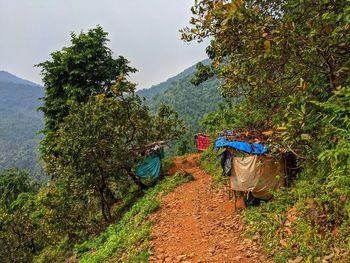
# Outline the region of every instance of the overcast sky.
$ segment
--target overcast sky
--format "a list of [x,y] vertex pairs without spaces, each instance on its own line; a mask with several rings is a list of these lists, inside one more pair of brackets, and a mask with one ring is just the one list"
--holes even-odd
[[69,33],[92,28],[99,24],[109,33],[110,41],[109,45],[115,56],[122,55],[131,61],[131,65],[140,70],[131,79],[138,83],[141,89],[163,81],[205,58],[205,46],[195,43],[189,45],[184,43],[180,39],[179,29],[187,25],[190,17],[190,8],[194,0],[0,0],[0,70],[5,70],[26,79],[36,82],[41,84],[40,70],[33,65],[48,59],[51,52],[59,50],[64,46],[69,44]]

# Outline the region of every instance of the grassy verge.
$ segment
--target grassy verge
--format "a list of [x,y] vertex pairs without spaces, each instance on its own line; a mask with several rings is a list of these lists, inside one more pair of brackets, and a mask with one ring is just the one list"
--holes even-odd
[[162,162],[162,172],[166,174],[167,173],[175,166],[174,161],[174,157],[169,157],[165,158]]
[[[345,220],[337,225],[332,217],[332,213],[321,207],[319,199],[327,198],[327,193],[320,193],[322,181],[319,180],[315,170],[304,170],[299,176],[294,185],[290,188],[284,188],[274,193],[274,198],[270,201],[262,204],[258,207],[251,207],[243,211],[243,215],[245,220],[245,235],[250,238],[259,239],[265,249],[267,256],[271,257],[277,263],[284,263],[290,260],[295,260],[295,262],[350,262],[350,220]],[[203,169],[213,176],[214,182],[217,187],[221,187],[225,181],[221,174],[222,170],[214,152],[209,151],[202,154],[200,159],[200,163]],[[349,216],[350,214],[350,204],[349,206]]]
[[130,210],[115,224],[110,225],[107,230],[95,238],[87,241],[80,245],[76,245],[74,250],[79,262],[106,262],[113,259],[117,259],[121,262],[148,262],[151,249],[150,245],[151,231],[154,220],[148,219],[148,216],[159,208],[161,204],[160,201],[161,196],[174,190],[179,185],[190,181],[194,178],[189,174],[181,172],[165,179],[152,188],[148,190],[146,194],[132,206]]
[[350,262],[350,221],[345,219],[338,225],[334,222],[332,213],[325,210],[319,205],[318,196],[322,196],[320,183],[305,170],[292,188],[282,189],[274,194],[274,199],[257,207],[250,208],[245,211],[246,228],[245,233],[251,237],[258,234],[266,251],[275,261],[282,263],[298,259],[302,262]]

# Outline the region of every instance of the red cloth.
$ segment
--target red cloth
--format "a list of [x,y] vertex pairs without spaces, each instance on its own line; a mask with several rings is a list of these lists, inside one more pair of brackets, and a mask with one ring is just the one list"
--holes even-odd
[[201,135],[198,135],[197,140],[197,150],[200,151],[204,151],[208,149],[210,145],[210,137],[205,136]]

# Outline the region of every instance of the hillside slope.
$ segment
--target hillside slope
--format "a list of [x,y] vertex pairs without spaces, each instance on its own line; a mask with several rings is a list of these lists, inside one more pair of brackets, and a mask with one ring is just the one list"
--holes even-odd
[[[137,91],[137,94],[142,97],[146,97],[147,99],[151,99],[158,94],[160,94],[164,92],[171,86],[173,82],[178,81],[187,77],[191,75],[193,75],[196,70],[196,65],[193,65],[180,73],[168,79],[167,80],[156,85],[151,86],[150,88],[142,89]],[[206,59],[201,62],[201,63],[205,64],[205,65],[210,63],[210,59]]]
[[40,136],[35,134],[43,128],[43,121],[42,114],[37,112],[37,108],[42,104],[38,99],[43,96],[43,91],[40,86],[31,82],[18,78],[11,74],[6,72],[0,72],[0,170],[15,166],[33,170],[37,168],[37,148]]
[[206,113],[212,112],[217,108],[217,104],[222,100],[218,91],[219,81],[215,79],[203,83],[197,87],[190,82],[193,75],[190,75],[177,81],[172,82],[169,86],[167,90],[153,97],[153,99],[146,101],[150,108],[155,111],[161,104],[171,105],[180,115],[185,121],[188,127],[188,132],[193,133],[201,131],[199,123]]
[[19,84],[33,86],[41,86],[35,83],[18,77],[6,71],[0,71],[0,81],[4,83]]
[[[37,160],[37,147],[41,137],[35,134],[43,128],[43,115],[36,110],[41,104],[39,98],[43,96],[43,89],[38,85],[29,81],[21,79],[10,73],[4,71],[0,71],[0,170],[15,166],[32,170],[34,170],[39,167]],[[187,126],[187,133],[184,138],[190,139],[194,133],[201,131],[199,123],[205,114],[215,110],[218,102],[222,100],[218,92],[219,80],[211,80],[196,87],[190,83],[195,70],[195,65],[191,67],[164,82],[147,89],[138,91],[137,94],[147,98],[146,103],[154,112],[162,104],[167,104],[173,107],[185,121]],[[175,147],[171,147],[170,154],[174,153]],[[209,63],[209,59],[202,62]],[[190,150],[194,150],[193,146]]]
[[[195,66],[192,66],[183,72],[167,81],[149,89],[149,93],[145,90],[137,91],[138,95],[146,97],[146,103],[154,113],[158,107],[162,104],[170,105],[174,110],[178,112],[181,117],[185,122],[187,127],[187,132],[182,139],[186,141],[185,145],[190,146],[186,151],[194,151],[194,142],[192,138],[193,134],[203,131],[200,125],[200,122],[207,113],[215,111],[219,103],[223,100],[219,92],[220,81],[216,79],[213,79],[203,83],[198,86],[194,86],[191,82],[195,71]],[[169,153],[173,155],[175,147],[172,146]],[[208,63],[210,61],[205,59],[204,63]]]

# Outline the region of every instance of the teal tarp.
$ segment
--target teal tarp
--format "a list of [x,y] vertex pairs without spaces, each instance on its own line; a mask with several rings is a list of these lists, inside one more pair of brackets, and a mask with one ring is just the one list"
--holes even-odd
[[160,153],[154,154],[151,155],[144,160],[139,163],[136,168],[136,175],[142,179],[146,179],[150,177],[153,179],[157,179],[160,175],[161,161],[164,157],[164,152],[161,148]]

